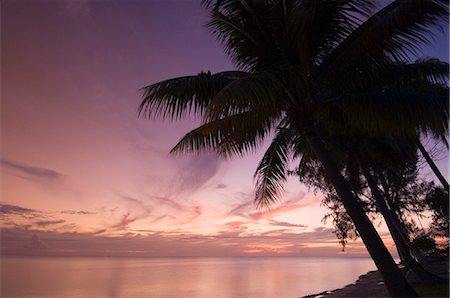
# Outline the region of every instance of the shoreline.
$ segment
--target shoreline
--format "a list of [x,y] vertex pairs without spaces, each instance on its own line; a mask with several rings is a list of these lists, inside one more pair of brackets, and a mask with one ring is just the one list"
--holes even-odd
[[[320,293],[305,296],[302,298],[317,298],[326,297],[330,298],[341,297],[362,297],[360,298],[390,297],[380,273],[376,270],[374,271],[370,271],[358,277],[358,279],[353,283],[338,289],[325,291]],[[411,285],[413,286],[420,297],[449,297],[449,279],[448,260],[441,261],[430,258],[427,269],[443,279],[447,281],[441,284],[428,285],[420,283],[420,280],[411,272],[406,272],[405,276]],[[399,265],[400,268],[404,268],[403,265]]]
[[385,286],[382,278],[378,271],[370,271],[358,277],[358,278],[354,283],[350,284],[338,289],[325,291],[320,293],[304,296],[302,298],[316,298],[327,297],[331,298],[338,297],[390,297]]

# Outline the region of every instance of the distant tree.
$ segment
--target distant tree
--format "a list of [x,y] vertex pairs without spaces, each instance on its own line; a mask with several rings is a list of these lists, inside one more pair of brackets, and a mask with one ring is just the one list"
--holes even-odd
[[440,187],[434,187],[427,195],[426,200],[429,210],[433,212],[433,220],[431,228],[430,234],[435,237],[443,237],[447,238],[447,246],[448,248],[449,226],[449,193],[444,189]]
[[[371,218],[375,219],[376,214],[382,215],[396,245],[399,255],[407,267],[415,272],[422,281],[428,283],[439,283],[444,281],[425,269],[421,264],[416,261],[414,257],[422,257],[419,251],[412,246],[409,233],[405,227],[413,226],[406,219],[411,216],[403,216],[407,213],[420,216],[422,211],[426,209],[424,198],[430,183],[417,181],[416,159],[412,149],[408,147],[410,161],[405,160],[406,165],[398,165],[401,160],[401,154],[387,149],[377,153],[379,159],[383,153],[392,156],[391,165],[397,163],[397,170],[385,170],[379,167],[375,168],[383,172],[382,176],[386,179],[384,186],[389,188],[385,194],[379,187],[379,182],[367,165],[367,159],[370,159],[370,151],[366,150],[365,160],[361,162],[356,153],[358,145],[342,141],[333,143],[334,158],[341,161],[342,171],[346,173],[347,178],[351,183],[354,193],[359,197],[361,205]],[[334,227],[336,236],[344,250],[348,239],[356,239],[359,235],[350,217],[346,213],[342,203],[331,185],[324,178],[320,164],[313,161],[307,161],[304,155],[299,167],[290,173],[299,176],[301,182],[322,193],[325,197],[322,203],[330,209],[323,219],[324,222],[331,220]],[[395,199],[396,203],[405,210],[391,210],[393,204],[388,205],[387,200]],[[353,162],[354,158],[359,159],[359,165]],[[369,147],[366,140],[366,149]],[[359,143],[364,143],[360,138]],[[401,169],[406,167],[408,171]],[[385,169],[389,168],[386,164]]]
[[423,234],[417,236],[413,239],[412,244],[424,254],[427,255],[431,255],[436,253],[437,247],[435,240],[427,235]]

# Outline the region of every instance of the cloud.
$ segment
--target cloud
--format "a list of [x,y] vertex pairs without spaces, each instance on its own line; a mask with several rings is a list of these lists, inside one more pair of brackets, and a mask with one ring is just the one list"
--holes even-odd
[[56,171],[51,169],[37,167],[29,165],[8,160],[4,159],[0,159],[0,163],[2,166],[15,171],[31,176],[49,179],[58,179],[62,177],[63,175]]
[[193,214],[192,216],[186,219],[179,221],[178,224],[186,224],[191,222],[198,218],[202,215],[202,207],[200,206],[193,206],[191,211]]
[[149,196],[148,198],[153,201],[157,203],[159,205],[164,205],[169,207],[175,210],[180,211],[190,211],[188,208],[175,201],[175,200],[163,197],[153,196]]
[[215,175],[219,168],[220,159],[216,154],[212,153],[201,153],[201,154],[189,156],[188,160],[181,164],[176,177],[172,183],[170,194],[173,195],[177,195],[181,193],[191,192],[201,187]]
[[291,248],[295,246],[293,243],[285,241],[276,241],[278,242],[264,243],[249,243],[244,246],[247,248],[242,251],[245,253],[251,254],[260,253],[265,253],[269,252],[270,253],[280,254],[285,253],[290,253],[292,252]]
[[271,225],[275,226],[292,227],[296,227],[305,228],[309,226],[301,224],[296,224],[287,222],[279,221],[271,219],[268,220]]
[[169,218],[175,219],[181,216],[183,219],[178,220],[177,224],[186,224],[193,221],[202,215],[202,206],[197,205],[193,206],[187,206],[179,203],[175,200],[163,197],[155,196],[148,196],[149,201],[150,200],[157,205],[154,206],[155,209],[161,209],[162,206],[166,206],[173,210],[178,212],[175,215],[165,214],[154,219],[151,223],[162,220],[162,219]]
[[239,221],[231,221],[233,222],[229,222],[224,225],[227,227],[233,229],[238,229],[242,226],[246,224],[247,224],[247,222]]
[[55,225],[67,222],[64,220],[42,220],[34,223],[34,225],[36,225],[40,227],[45,227],[51,225]]
[[276,208],[263,211],[256,212],[248,214],[248,217],[254,220],[259,220],[273,217],[278,215],[284,213],[292,211],[309,206],[313,205],[321,201],[318,198],[314,198],[305,202],[299,202],[304,200],[305,194],[301,194],[296,197],[292,199],[284,201],[278,206]]
[[252,199],[250,200],[248,200],[242,203],[233,205],[233,209],[228,212],[228,215],[233,216],[245,216],[245,213],[255,209],[255,207],[254,200]]
[[[7,204],[0,202],[0,223],[3,228],[7,227],[11,228],[12,227],[21,228],[27,230],[49,230],[61,232],[69,232],[67,231],[75,232],[79,230],[78,225],[74,221],[78,219],[80,215],[83,216],[87,214],[95,214],[87,211],[73,211],[69,210],[61,211],[44,211],[27,208],[15,205]],[[64,216],[66,214],[74,215],[74,217]],[[71,221],[70,221],[66,218],[71,218]]]
[[161,221],[167,218],[172,220],[176,220],[176,217],[166,214],[159,216],[153,219],[150,223],[151,224],[155,223],[159,221]]
[[142,217],[141,215],[140,218],[147,216],[152,213],[152,209],[141,201],[141,200],[127,196],[123,196],[121,195],[120,197],[129,203],[139,206],[144,212],[145,213]]
[[33,209],[25,208],[19,206],[1,203],[0,204],[0,214],[7,215],[15,214],[18,215],[33,215],[37,213],[39,213],[41,212]]
[[235,205],[232,210],[228,212],[228,216],[238,216],[244,219],[240,221],[232,221],[225,224],[225,227],[229,229],[240,229],[241,227],[261,220],[268,219],[269,224],[276,226],[306,228],[306,225],[296,224],[274,220],[271,218],[278,215],[305,207],[313,205],[321,200],[317,198],[307,199],[305,201],[305,195],[302,193],[293,198],[282,202],[275,208],[262,211],[252,212],[255,209],[253,200],[248,200],[240,204]]
[[135,217],[131,217],[130,215],[130,212],[124,214],[122,218],[119,223],[115,224],[109,227],[111,228],[119,230],[122,230],[127,228],[129,224],[133,223],[134,222],[139,218]]
[[59,212],[63,214],[78,215],[92,215],[97,213],[95,212],[85,211],[81,210],[81,211],[68,210],[64,210]]
[[107,229],[99,229],[99,230],[92,232],[91,235],[99,235],[104,233],[107,232]]
[[[215,235],[206,235],[181,232],[156,232],[146,229],[125,231],[121,237],[108,237],[102,234],[107,230],[100,230],[94,233],[70,233],[64,232],[27,230],[18,228],[4,228],[0,234],[0,246],[3,255],[32,255],[69,256],[230,256],[263,255],[311,256],[326,255],[340,255],[340,248],[331,229],[327,228],[318,228],[314,230],[294,233],[287,230],[275,230],[258,234],[252,234],[241,231],[222,231]],[[366,255],[363,245],[361,241],[349,243],[348,251]],[[125,226],[133,218],[125,214],[122,222]],[[41,247],[46,249],[35,249]],[[33,236],[34,240],[30,242]]]
[[37,250],[43,249],[47,249],[48,247],[48,245],[43,241],[39,238],[37,234],[33,234],[31,238],[31,240],[29,244],[29,247],[33,249],[39,249]]
[[221,183],[216,185],[216,189],[224,189],[228,187],[226,184],[223,184]]

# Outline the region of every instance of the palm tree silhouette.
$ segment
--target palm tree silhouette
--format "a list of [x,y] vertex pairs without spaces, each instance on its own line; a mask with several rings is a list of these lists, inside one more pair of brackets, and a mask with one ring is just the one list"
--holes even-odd
[[[203,0],[203,5],[211,11],[211,20],[208,25],[237,66],[238,70],[214,74],[202,72],[198,75],[172,79],[144,87],[144,97],[139,109],[141,115],[177,119],[195,113],[202,117],[202,125],[185,135],[171,152],[184,153],[211,149],[224,156],[240,156],[255,149],[267,138],[273,136],[272,142],[255,171],[257,206],[268,206],[280,198],[292,155],[310,154],[320,161],[327,177],[334,187],[380,272],[391,296],[418,296],[403,277],[327,147],[327,135],[335,135],[344,129],[347,135],[354,133],[383,135],[387,133],[405,135],[431,131],[442,139],[447,130],[448,108],[447,95],[420,93],[420,85],[412,85],[410,80],[419,77],[441,90],[442,63],[435,60],[425,60],[421,63],[409,63],[409,56],[416,53],[420,45],[430,40],[430,26],[437,25],[448,18],[447,2],[426,0],[395,1],[375,13],[375,3],[371,0],[310,1],[306,0],[273,0],[269,1],[221,0],[215,2]],[[392,80],[397,84],[388,84]]]

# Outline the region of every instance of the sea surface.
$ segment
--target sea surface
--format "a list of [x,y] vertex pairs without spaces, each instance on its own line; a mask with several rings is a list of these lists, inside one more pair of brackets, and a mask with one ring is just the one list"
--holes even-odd
[[1,257],[1,297],[72,297],[76,298],[103,297],[175,297],[179,298],[190,297],[202,298],[237,297],[255,297],[259,298],[270,297],[297,297],[342,287],[353,282],[361,275],[376,268],[371,258],[325,257],[242,257],[220,258],[99,258]]

